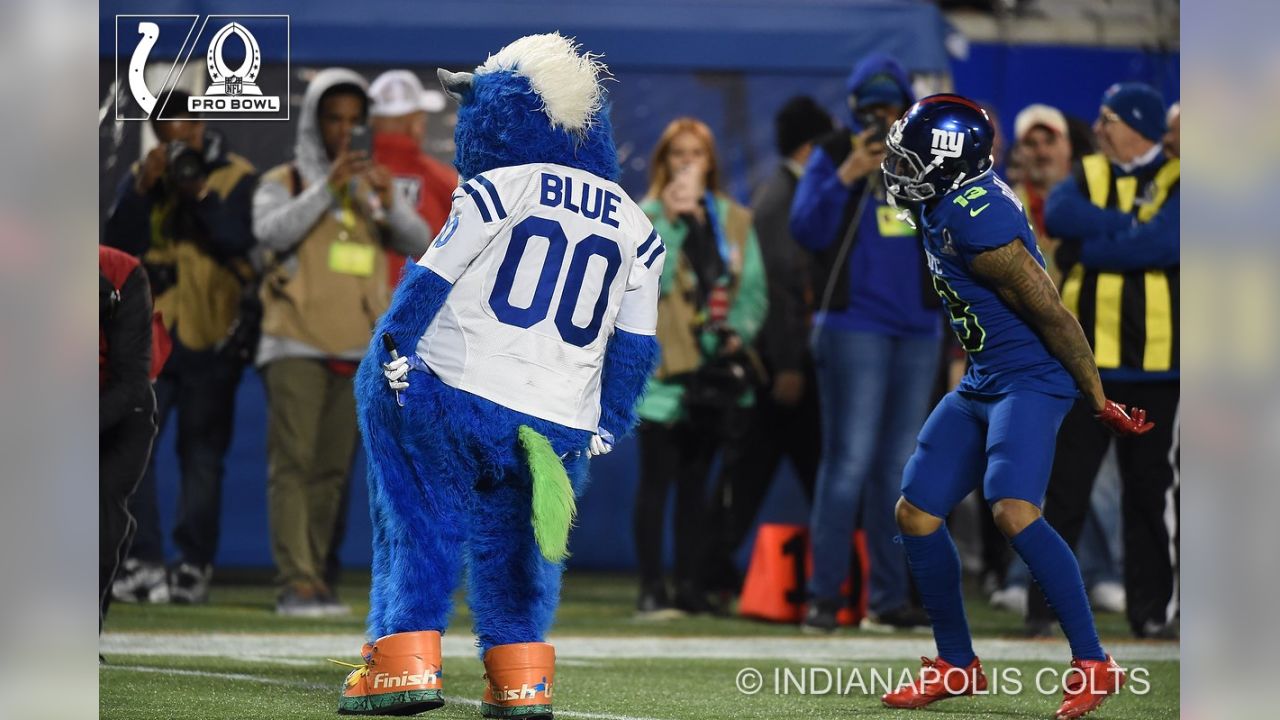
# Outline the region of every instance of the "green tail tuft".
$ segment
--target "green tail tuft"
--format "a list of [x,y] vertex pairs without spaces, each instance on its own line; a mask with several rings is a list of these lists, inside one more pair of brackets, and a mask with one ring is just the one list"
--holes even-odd
[[532,511],[531,516],[534,533],[542,555],[550,562],[559,563],[568,557],[568,534],[576,516],[576,503],[571,483],[560,459],[545,436],[529,427],[521,425],[518,430],[519,440],[525,452],[532,479]]

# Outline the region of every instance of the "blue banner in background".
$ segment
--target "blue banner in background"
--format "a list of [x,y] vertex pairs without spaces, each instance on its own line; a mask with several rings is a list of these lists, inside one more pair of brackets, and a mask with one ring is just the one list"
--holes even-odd
[[[574,37],[616,69],[845,71],[860,57],[874,50],[894,54],[913,72],[945,72],[947,63],[943,42],[947,22],[935,4],[921,0],[840,0],[822,3],[727,0],[691,2],[687,0],[560,0],[533,3],[520,0],[437,0],[413,4],[400,0],[366,0],[356,5],[344,0],[312,0],[306,3],[271,1],[247,3],[242,0],[108,0],[100,3],[100,55],[112,53],[115,14],[182,14],[289,13],[292,18],[292,58],[296,63],[381,64],[419,65],[427,61],[465,67],[480,65],[489,53],[524,35],[554,31]],[[264,61],[283,61],[278,49],[264,49]]]

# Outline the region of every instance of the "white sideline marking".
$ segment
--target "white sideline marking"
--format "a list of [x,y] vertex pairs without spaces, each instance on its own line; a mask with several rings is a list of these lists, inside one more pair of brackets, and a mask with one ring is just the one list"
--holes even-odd
[[[283,686],[294,687],[311,690],[337,690],[336,684],[326,684],[295,682],[246,674],[214,672],[184,669],[137,666],[103,665],[100,670],[116,670],[173,675],[191,676]],[[564,717],[581,718],[585,720],[659,720],[654,718],[568,710],[556,707],[554,711],[555,715]],[[482,702],[472,699],[446,696],[446,704],[463,704],[479,708]]]
[[[937,653],[931,638],[898,635],[885,637],[834,637],[830,638],[746,637],[598,637],[570,636],[549,638],[556,648],[557,658],[569,660],[653,659],[733,659],[806,663],[840,663],[888,660],[912,660]],[[330,634],[164,633],[110,632],[102,636],[98,650],[103,654],[205,656],[287,662],[291,659],[355,658],[364,639],[360,635]],[[974,646],[984,660],[1067,662],[1070,658],[1069,646],[1062,640],[977,639]],[[1107,643],[1106,649],[1121,662],[1180,660],[1180,649],[1176,643],[1156,642]],[[477,657],[473,636],[450,633],[443,638],[442,650],[445,657]]]
[[296,682],[247,674],[215,672],[185,669],[144,666],[102,665],[99,670],[119,670],[123,671],[200,677],[274,685],[296,687],[313,690],[320,690],[333,689],[332,684],[306,683]]

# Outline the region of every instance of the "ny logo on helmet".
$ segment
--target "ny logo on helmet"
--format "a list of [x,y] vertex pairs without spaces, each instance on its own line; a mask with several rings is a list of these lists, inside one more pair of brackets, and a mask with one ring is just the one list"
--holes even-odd
[[941,160],[943,158],[958,158],[962,154],[964,137],[961,132],[933,128],[932,133],[932,154]]

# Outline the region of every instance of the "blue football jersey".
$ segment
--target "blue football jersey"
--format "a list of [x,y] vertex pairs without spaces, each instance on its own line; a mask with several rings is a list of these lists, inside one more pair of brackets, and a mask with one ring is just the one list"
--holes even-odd
[[1033,328],[1004,303],[996,293],[973,275],[968,264],[978,254],[1019,239],[1043,267],[1044,263],[1023,207],[1014,192],[992,172],[977,181],[948,194],[922,216],[922,239],[935,290],[942,299],[949,322],[972,361],[958,389],[982,395],[995,395],[1016,390],[1033,390],[1053,395],[1072,397],[1078,392],[1073,378],[1051,354]]

